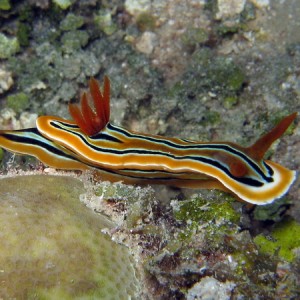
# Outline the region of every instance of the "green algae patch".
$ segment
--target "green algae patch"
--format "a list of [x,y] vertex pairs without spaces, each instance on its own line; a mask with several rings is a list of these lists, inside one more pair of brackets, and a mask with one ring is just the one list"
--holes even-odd
[[197,196],[196,198],[186,201],[179,202],[177,207],[174,212],[175,218],[180,221],[190,220],[193,222],[208,222],[212,220],[220,219],[224,219],[230,222],[234,223],[238,222],[240,217],[231,206],[231,202],[229,201],[219,202],[221,201],[208,201]]
[[60,29],[64,31],[68,31],[75,30],[81,27],[84,23],[84,19],[82,16],[78,16],[71,13],[69,13],[62,21],[60,24]]
[[13,178],[1,178],[0,183],[0,225],[1,241],[0,262],[1,266],[0,281],[0,298],[7,299],[120,299],[135,298],[137,284],[131,258],[126,248],[113,242],[109,237],[101,232],[102,228],[112,228],[112,223],[102,215],[96,214],[83,205],[79,200],[79,195],[85,192],[83,185],[79,180],[61,176],[20,176]]
[[295,259],[295,255],[293,250],[300,247],[300,225],[294,220],[290,219],[282,222],[276,225],[272,233],[271,239],[266,237],[261,234],[255,237],[254,241],[259,248],[262,253],[266,254],[271,256],[277,254],[281,258],[290,262],[291,262]]
[[205,117],[200,123],[203,125],[218,125],[216,124],[220,123],[221,119],[220,113],[216,111],[208,111],[205,116]]
[[226,109],[230,109],[235,106],[238,102],[238,97],[235,95],[226,97],[225,98],[223,101],[223,105]]
[[206,77],[202,85],[204,84],[211,88],[215,85],[219,85],[224,91],[231,92],[236,92],[240,90],[246,78],[245,74],[239,66],[231,59],[223,57],[213,57],[211,53],[209,53],[205,50],[199,50],[193,54],[193,58],[192,67],[197,70],[203,71],[203,68],[206,72]]
[[94,16],[94,21],[97,27],[107,35],[111,35],[118,30],[117,25],[113,22],[111,12],[108,10],[100,10],[97,15]]
[[20,45],[25,47],[29,46],[29,41],[30,31],[32,30],[30,25],[27,24],[23,22],[18,22],[17,29],[17,38]]
[[223,36],[230,34],[232,34],[236,33],[240,31],[246,31],[247,29],[247,28],[244,24],[240,23],[238,23],[231,26],[227,26],[223,24],[217,26],[216,31],[218,35]]
[[139,30],[143,32],[146,31],[154,31],[154,30],[156,26],[156,18],[151,14],[147,12],[142,12],[137,16],[136,23]]
[[62,38],[61,39],[63,45],[62,46],[63,51],[67,53],[71,53],[76,51],[87,45],[89,38],[89,36],[87,32],[82,30],[76,30],[72,31],[69,31],[63,34]]
[[235,234],[237,229],[236,223],[239,222],[240,215],[232,208],[230,198],[222,199],[220,196],[219,199],[212,199],[208,200],[197,196],[193,198],[182,202],[173,201],[172,205],[175,219],[186,224],[186,226],[178,236],[181,241],[189,241],[195,233],[203,231],[207,241],[209,240],[211,247],[217,247],[223,240],[225,235]]
[[182,37],[182,41],[184,44],[185,45],[191,47],[191,46],[195,47],[198,44],[202,44],[208,41],[209,37],[208,33],[203,29],[202,28],[198,28],[190,27],[192,28],[188,28],[185,33]]
[[0,34],[0,59],[6,59],[17,53],[19,51],[20,47],[19,43],[17,38],[13,37],[14,38],[9,38],[5,35],[1,33]]
[[19,113],[25,110],[29,105],[29,96],[22,92],[16,94],[8,96],[7,99],[7,106],[12,109],[16,112]]
[[68,8],[68,7],[72,5],[72,1],[68,0],[53,0],[54,3],[62,9],[64,10]]
[[0,10],[9,10],[11,9],[11,5],[9,0],[0,0]]

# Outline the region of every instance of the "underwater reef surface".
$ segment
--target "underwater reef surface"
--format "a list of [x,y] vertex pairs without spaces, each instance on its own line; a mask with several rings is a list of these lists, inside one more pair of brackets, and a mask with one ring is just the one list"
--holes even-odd
[[79,195],[84,191],[83,184],[78,180],[69,177],[33,175],[29,176],[20,176],[0,179],[0,234],[1,240],[0,263],[1,268],[0,277],[0,299],[135,299],[137,290],[137,281],[129,252],[125,247],[113,242],[109,236],[101,232],[104,228],[111,228],[113,224],[107,218],[88,209],[79,200]]
[[[107,1],[85,0],[0,0],[0,129],[17,129],[34,127],[36,118],[41,115],[52,115],[69,118],[68,101],[78,99],[91,76],[102,82],[104,75],[109,75],[112,85],[111,122],[137,131],[205,141],[218,140],[232,141],[247,146],[289,113],[300,110],[300,8],[298,0],[190,0],[121,0]],[[300,176],[287,195],[272,205],[248,210],[229,195],[215,191],[193,191],[173,190],[162,187],[153,189],[119,184],[97,183],[89,179],[89,193],[84,195],[87,182],[83,180],[85,188],[78,180],[59,179],[64,186],[49,184],[46,176],[41,180],[32,178],[30,195],[40,190],[34,211],[42,212],[27,230],[35,233],[45,218],[50,224],[57,219],[43,212],[43,201],[58,192],[53,204],[56,208],[58,198],[64,201],[67,188],[75,198],[59,214],[74,208],[73,213],[67,216],[81,216],[86,209],[79,203],[78,194],[84,193],[81,199],[94,210],[104,213],[117,224],[108,225],[107,238],[124,245],[122,253],[129,251],[134,257],[143,287],[140,299],[191,299],[204,297],[228,299],[300,299],[300,249]],[[17,254],[27,259],[12,261],[11,268],[33,264],[39,274],[35,277],[28,271],[21,282],[18,272],[11,274],[10,281],[0,281],[16,293],[13,284],[23,287],[32,279],[39,291],[34,292],[37,298],[67,298],[59,288],[53,288],[55,279],[47,281],[44,276],[57,276],[51,264],[46,268],[28,256],[28,248],[20,247]],[[285,135],[267,152],[267,157],[293,170],[300,170],[300,129],[298,119]],[[13,156],[0,150],[1,170],[6,174],[10,169],[42,171],[42,166],[31,157]],[[82,281],[68,282],[62,278],[61,285],[68,284],[72,300],[74,291],[85,290],[87,298],[102,292],[89,273]],[[87,260],[85,272],[94,272],[90,260],[101,260],[101,250],[94,256],[92,250],[88,250],[68,268],[70,279],[84,274],[75,267]],[[9,242],[21,230],[25,231],[17,216],[13,214],[14,222],[5,222],[1,236]],[[43,255],[43,243],[59,258],[66,251],[75,251],[77,245],[55,252],[48,238],[41,238],[35,253]],[[77,218],[72,228],[82,227],[83,218]],[[8,248],[2,248],[6,261]],[[95,236],[102,239],[103,235],[99,230]],[[18,211],[30,212],[25,206]],[[15,193],[17,183],[10,187]],[[87,213],[93,221],[96,215]],[[21,243],[21,233],[15,243]],[[44,284],[48,287],[44,290],[39,286]]]
[[299,296],[300,270],[300,225],[294,220],[285,216],[282,210],[286,199],[282,199],[276,210],[272,205],[261,210],[256,207],[247,210],[243,204],[238,202],[231,196],[225,193],[210,191],[203,191],[189,195],[175,195],[170,203],[163,201],[163,189],[157,189],[155,193],[152,187],[138,188],[120,183],[101,182],[93,185],[93,193],[82,195],[81,200],[94,210],[105,213],[119,225],[110,233],[113,239],[128,246],[138,264],[138,268],[142,284],[142,299],[244,299],[292,299]]

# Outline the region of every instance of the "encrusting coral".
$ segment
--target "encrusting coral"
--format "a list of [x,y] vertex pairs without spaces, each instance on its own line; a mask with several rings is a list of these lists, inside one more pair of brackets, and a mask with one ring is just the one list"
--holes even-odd
[[134,299],[137,291],[137,283],[133,266],[128,252],[126,248],[111,241],[110,237],[100,232],[104,228],[109,228],[113,224],[101,215],[94,213],[78,201],[79,194],[84,192],[83,185],[80,181],[68,177],[31,175],[0,179],[0,232],[1,240],[0,263],[1,267],[0,278],[0,299],[7,299]]

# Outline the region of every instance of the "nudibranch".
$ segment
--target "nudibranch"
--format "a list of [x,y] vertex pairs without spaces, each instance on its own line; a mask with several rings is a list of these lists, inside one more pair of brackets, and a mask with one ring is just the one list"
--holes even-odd
[[55,168],[81,170],[93,169],[106,179],[113,181],[122,181],[135,184],[154,183],[194,188],[215,188],[231,192],[244,201],[254,204],[262,205],[272,202],[286,193],[296,178],[296,172],[288,169],[272,161],[263,159],[265,153],[274,141],[280,138],[296,117],[296,112],[284,118],[279,124],[249,147],[243,147],[230,142],[213,142],[207,143],[134,132],[110,123],[110,83],[109,78],[105,76],[103,91],[100,90],[98,83],[94,78],[89,79],[89,92],[83,93],[80,104],[69,103],[69,111],[74,121],[66,120],[58,117],[46,116],[38,117],[34,128],[12,131],[0,131],[0,146],[13,152],[35,156],[45,164]]

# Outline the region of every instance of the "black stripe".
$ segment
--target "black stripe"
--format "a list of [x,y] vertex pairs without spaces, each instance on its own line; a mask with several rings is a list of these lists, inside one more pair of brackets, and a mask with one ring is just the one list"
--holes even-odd
[[96,134],[96,135],[88,137],[92,140],[96,141],[100,140],[104,141],[103,140],[119,143],[123,143],[124,142],[112,136],[105,133],[100,132]]
[[268,172],[269,176],[273,176],[274,174],[274,172],[272,168],[267,164],[266,163],[264,160],[263,163]]
[[64,157],[73,160],[79,161],[79,160],[72,156],[67,154],[63,151],[59,149],[54,146],[50,145],[39,140],[38,138],[41,138],[46,140],[53,144],[53,142],[48,140],[40,134],[36,128],[28,128],[30,129],[26,129],[15,131],[18,132],[25,133],[29,133],[37,135],[38,137],[37,139],[24,136],[22,136],[6,133],[2,133],[1,135],[5,138],[9,140],[14,142],[26,144],[35,145],[47,150],[49,152],[61,157]]
[[[106,133],[103,133],[101,130],[100,132],[92,136],[89,136],[90,139],[94,141],[98,141],[96,140],[102,141],[104,140],[118,143],[122,143],[124,142]],[[80,129],[77,125],[67,124],[69,123],[64,123],[60,121],[52,121],[51,120],[50,125],[56,128],[66,130],[67,132],[74,133],[74,132],[72,129],[71,131],[64,128],[63,128],[55,123],[56,122],[63,125],[64,127],[68,127],[68,128],[80,130]]]

